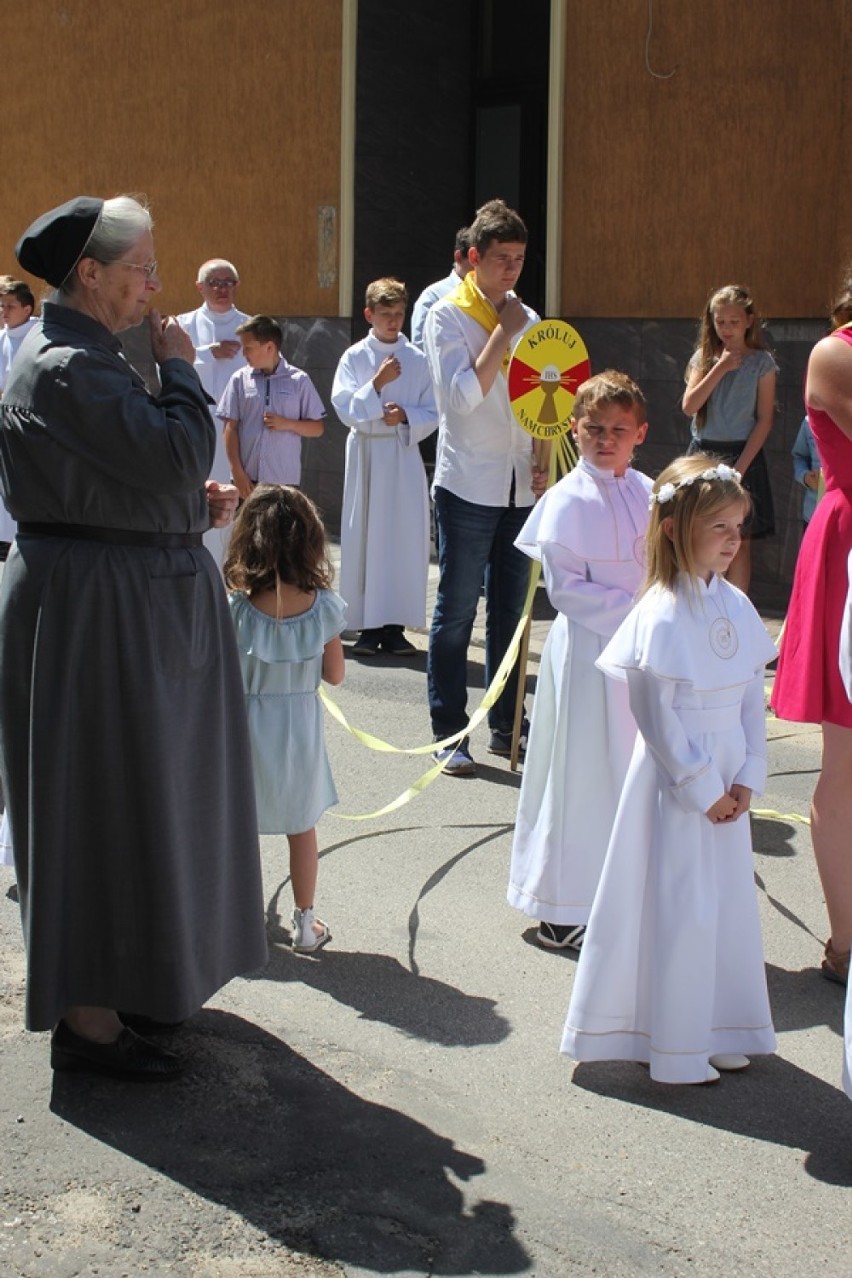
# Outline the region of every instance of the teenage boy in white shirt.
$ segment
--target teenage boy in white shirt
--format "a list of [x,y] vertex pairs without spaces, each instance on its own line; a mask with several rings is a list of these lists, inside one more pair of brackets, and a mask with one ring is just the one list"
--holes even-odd
[[[456,289],[430,309],[425,325],[424,344],[436,389],[439,412],[439,433],[433,493],[439,532],[440,577],[429,642],[428,689],[434,740],[457,734],[467,723],[466,656],[483,578],[486,597],[486,685],[491,681],[505,653],[521,615],[528,577],[528,563],[514,543],[536,498],[543,492],[547,476],[533,472],[532,438],[516,423],[510,407],[505,372],[511,350],[522,332],[539,318],[513,294],[525,260],[527,230],[520,216],[499,199],[481,206],[470,229],[469,261],[473,269]],[[489,714],[489,752],[507,757],[510,753],[518,675],[516,668]],[[449,775],[472,775],[476,769],[465,737],[458,745],[435,753]]]

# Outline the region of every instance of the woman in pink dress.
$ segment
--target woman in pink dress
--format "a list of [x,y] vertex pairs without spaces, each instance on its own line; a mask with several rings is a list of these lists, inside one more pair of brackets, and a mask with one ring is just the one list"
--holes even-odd
[[826,492],[807,528],[798,560],[771,706],[781,719],[822,724],[823,741],[822,768],[812,801],[811,822],[813,846],[827,906],[831,931],[821,969],[827,978],[845,985],[848,979],[852,923],[852,846],[848,837],[852,824],[852,707],[841,677],[839,662],[840,631],[848,587],[847,562],[852,546],[852,323],[852,269],[832,317],[839,327],[815,346],[808,363],[805,392],[808,417],[823,466]]

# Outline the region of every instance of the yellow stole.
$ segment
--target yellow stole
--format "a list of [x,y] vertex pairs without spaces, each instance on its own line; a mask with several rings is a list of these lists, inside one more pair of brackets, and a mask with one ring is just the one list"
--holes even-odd
[[[475,281],[475,270],[471,270],[448,295],[448,300],[467,313],[490,334],[496,328],[499,318],[498,313],[492,302],[480,291]],[[502,372],[506,375],[511,356],[507,350],[502,362]]]

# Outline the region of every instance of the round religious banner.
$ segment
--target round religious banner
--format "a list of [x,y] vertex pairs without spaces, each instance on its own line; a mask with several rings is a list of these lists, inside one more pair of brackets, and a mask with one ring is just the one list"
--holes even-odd
[[573,327],[561,320],[544,320],[527,330],[514,348],[507,375],[509,400],[514,414],[520,425],[535,438],[546,440],[553,439],[567,432],[577,389],[590,375],[590,360],[583,340]]

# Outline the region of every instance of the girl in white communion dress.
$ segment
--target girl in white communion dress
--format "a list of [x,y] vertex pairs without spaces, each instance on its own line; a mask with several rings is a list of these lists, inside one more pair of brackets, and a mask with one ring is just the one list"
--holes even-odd
[[761,791],[767,777],[763,669],[776,651],[752,603],[723,577],[739,546],[750,502],[735,471],[703,454],[675,460],[654,483],[648,539],[648,576],[642,596],[596,663],[608,676],[627,681],[631,708],[639,729],[580,958],[562,1041],[562,1051],[579,1061],[630,1060],[647,1063],[654,1081],[697,1085],[719,1079],[719,1070],[747,1067],[749,1054],[770,1054],[776,1045],[767,994],[748,815],[751,794]]

